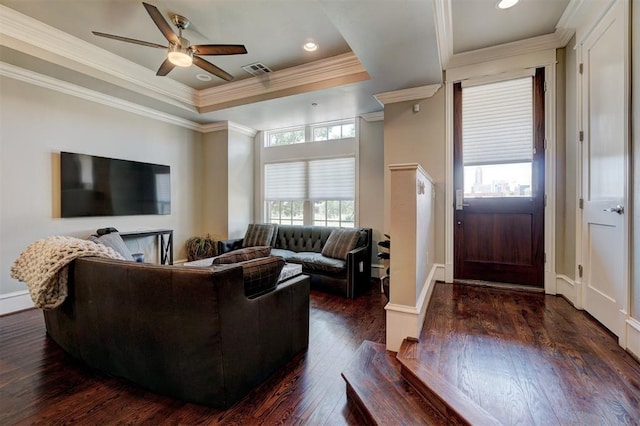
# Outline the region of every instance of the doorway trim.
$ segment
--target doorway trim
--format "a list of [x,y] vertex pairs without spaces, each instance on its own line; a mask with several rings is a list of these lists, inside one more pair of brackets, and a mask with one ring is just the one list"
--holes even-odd
[[545,139],[546,143],[545,156],[545,180],[544,247],[545,258],[544,269],[544,288],[546,294],[556,294],[557,289],[556,282],[555,251],[556,229],[555,215],[556,209],[556,123],[556,49],[547,49],[538,52],[456,68],[446,69],[445,98],[445,163],[445,282],[452,283],[454,279],[454,189],[453,174],[454,170],[453,155],[453,87],[454,83],[472,78],[491,76],[499,77],[501,75],[507,76],[518,70],[528,68],[545,67]]

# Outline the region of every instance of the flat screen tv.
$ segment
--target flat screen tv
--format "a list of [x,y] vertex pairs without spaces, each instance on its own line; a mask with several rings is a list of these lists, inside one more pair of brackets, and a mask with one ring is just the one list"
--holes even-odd
[[170,166],[94,156],[67,152],[60,152],[61,218],[93,216],[152,215],[171,214]]

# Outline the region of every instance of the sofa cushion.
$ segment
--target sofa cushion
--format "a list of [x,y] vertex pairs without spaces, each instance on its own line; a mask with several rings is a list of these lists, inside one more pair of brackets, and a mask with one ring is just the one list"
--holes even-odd
[[291,263],[297,263],[302,265],[305,273],[315,273],[339,275],[343,274],[346,270],[346,260],[335,259],[324,256],[320,253],[310,252],[299,252],[291,256],[287,261]]
[[291,250],[273,248],[271,251],[271,255],[275,256],[279,256],[283,258],[288,262],[289,258],[290,258],[296,254],[296,252]]
[[321,253],[325,256],[330,258],[346,260],[347,253],[355,248],[360,236],[360,232],[353,229],[334,229],[331,233],[324,246]]
[[253,298],[266,293],[274,289],[277,285],[280,274],[285,263],[283,258],[276,256],[269,256],[246,261],[239,263],[243,267],[243,272],[245,295],[249,298]]
[[271,246],[257,246],[255,247],[248,247],[232,251],[213,258],[212,265],[221,264],[229,264],[242,262],[258,258],[267,257],[271,254]]
[[134,259],[124,241],[121,236],[118,232],[113,232],[111,233],[103,235],[99,237],[91,236],[90,235],[89,240],[99,244],[102,244],[113,249],[120,254],[127,260],[134,261]]
[[277,224],[249,224],[242,243],[243,247],[264,246],[271,246],[275,235],[277,232]]

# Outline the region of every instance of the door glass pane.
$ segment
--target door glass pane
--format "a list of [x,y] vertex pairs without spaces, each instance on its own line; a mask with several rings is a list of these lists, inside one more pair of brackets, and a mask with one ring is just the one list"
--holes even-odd
[[523,163],[486,165],[476,166],[464,166],[464,197],[468,198],[491,197],[531,197],[532,162],[525,162]]
[[533,148],[533,80],[530,76],[516,79],[462,88],[462,120],[464,179],[464,197],[531,197]]

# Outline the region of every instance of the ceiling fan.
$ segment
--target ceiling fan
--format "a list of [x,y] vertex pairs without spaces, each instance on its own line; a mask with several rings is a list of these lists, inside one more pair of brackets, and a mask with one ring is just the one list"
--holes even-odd
[[186,18],[177,14],[171,16],[171,20],[180,32],[176,35],[158,9],[154,6],[143,2],[143,5],[152,19],[169,43],[169,47],[149,42],[93,31],[94,35],[149,47],[167,49],[167,57],[161,65],[156,74],[158,76],[165,76],[176,66],[187,67],[193,64],[208,72],[228,81],[233,80],[233,76],[215,65],[200,57],[199,55],[225,55],[246,54],[247,50],[244,45],[217,44],[195,45],[190,45],[188,40],[182,37],[182,31],[190,26],[190,21]]

